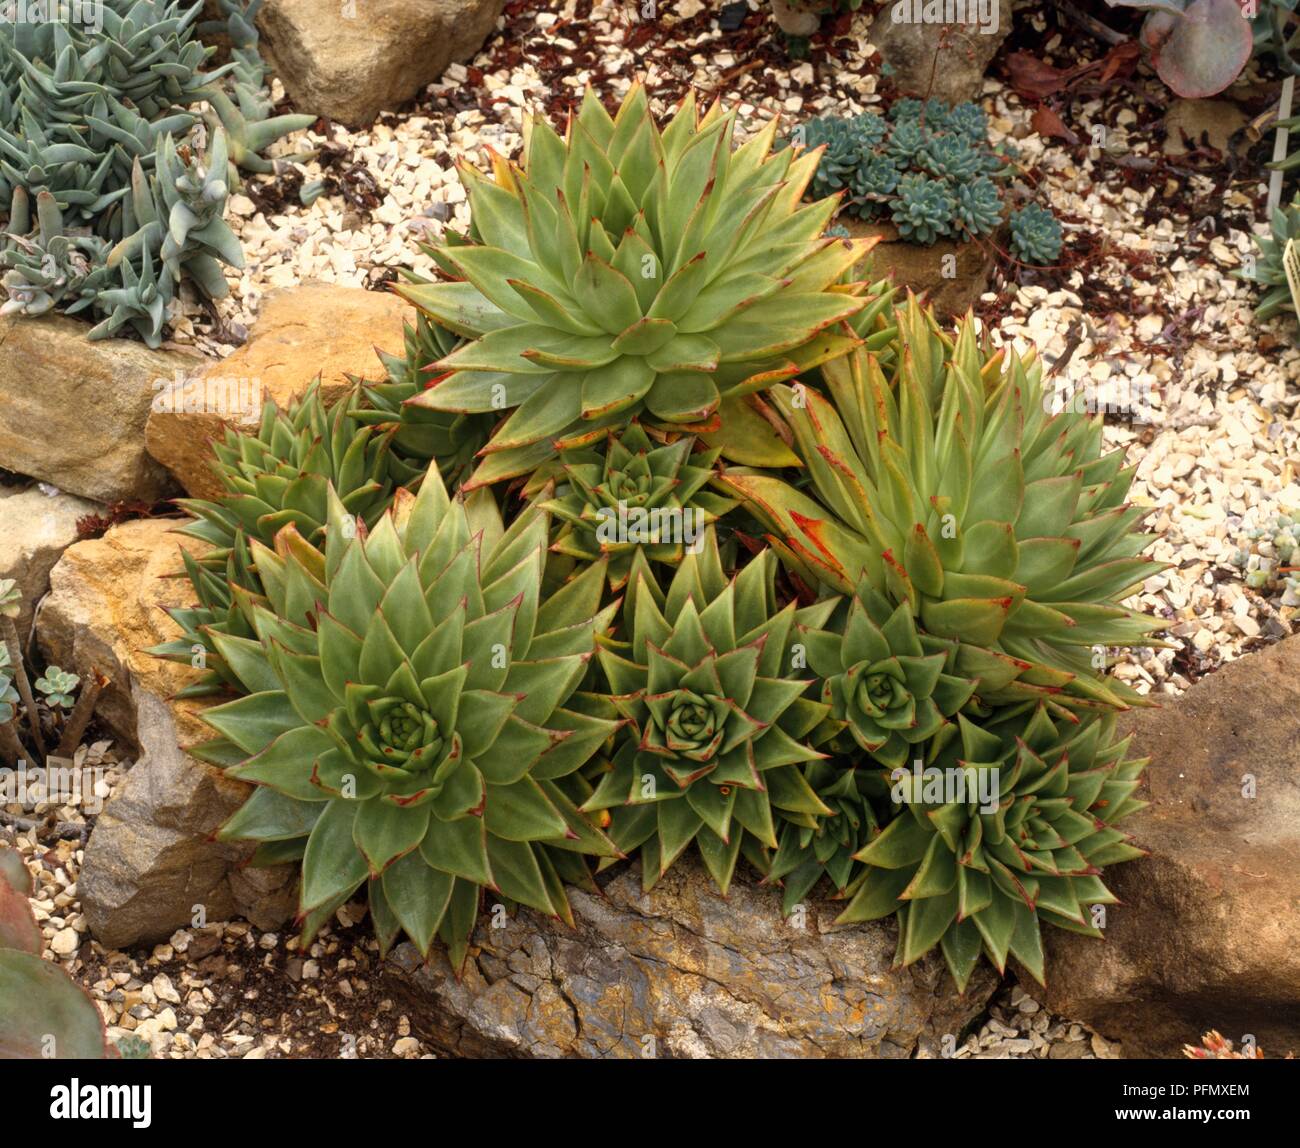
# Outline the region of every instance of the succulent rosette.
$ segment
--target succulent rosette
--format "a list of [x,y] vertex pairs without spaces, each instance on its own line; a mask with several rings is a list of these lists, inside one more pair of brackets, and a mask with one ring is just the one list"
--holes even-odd
[[972,319],[961,324],[953,342],[914,301],[898,312],[899,354],[887,371],[873,354],[852,355],[821,370],[827,393],[778,387],[770,397],[788,421],[799,454],[808,466],[808,486],[799,491],[774,475],[733,471],[719,477],[719,487],[736,496],[769,528],[768,541],[803,579],[834,591],[851,592],[863,577],[893,605],[907,604],[921,633],[954,644],[950,674],[974,680],[981,705],[1003,705],[1048,695],[1077,708],[1133,705],[1135,692],[1094,672],[1095,649],[1149,645],[1160,623],[1120,604],[1161,566],[1140,553],[1153,539],[1136,528],[1147,512],[1125,502],[1133,476],[1119,452],[1103,453],[1101,420],[1067,410],[1051,413],[1037,358],[994,349],[976,336]]
[[212,625],[237,636],[252,637],[252,605],[265,604],[264,589],[250,550],[250,541],[270,547],[281,528],[291,523],[302,540],[320,547],[331,497],[338,498],[352,522],[362,529],[376,523],[393,499],[385,433],[360,424],[349,411],[357,395],[344,396],[328,407],[315,380],[284,412],[267,400],[256,434],[228,428],[223,441],[214,443],[212,467],[223,491],[212,499],[178,499],[176,503],[195,517],[176,532],[211,546],[200,558],[183,551],[184,568],[198,600],[194,606],[166,608],[183,633],[176,639],[148,652],[182,664],[194,664],[196,648],[202,651],[205,676],[182,692],[182,696],[198,697],[222,689],[244,690],[202,631]]
[[834,599],[811,607],[774,609],[775,558],[767,551],[756,556],[731,581],[725,576],[713,529],[708,529],[698,550],[686,555],[664,594],[640,560],[627,586],[622,640],[603,642],[598,658],[617,710],[627,720],[610,760],[602,765],[595,791],[582,807],[585,812],[610,811],[609,835],[624,853],[639,846],[644,884],[650,889],[694,840],[710,874],[724,891],[730,883],[745,830],[769,847],[776,848],[774,810],[829,814],[797,766],[823,757],[809,739],[826,716],[827,706],[804,696],[809,685],[793,650],[796,623],[820,624],[834,607]]
[[409,405],[412,400],[435,383],[442,374],[433,364],[452,352],[461,341],[454,333],[418,312],[415,324],[405,323],[403,353],[378,352],[387,377],[383,382],[360,382],[366,402],[354,404],[349,414],[365,426],[378,426],[390,435],[388,457],[391,475],[396,482],[410,486],[418,484],[430,461],[436,461],[445,482],[455,485],[471,472],[475,454],[486,442],[495,419],[488,414],[466,415]]
[[1089,907],[1116,902],[1100,878],[1101,867],[1145,855],[1116,824],[1147,804],[1135,796],[1146,761],[1127,758],[1128,739],[1114,741],[1114,713],[1080,717],[1046,700],[1005,710],[981,726],[962,716],[928,747],[924,769],[901,770],[889,777],[900,812],[855,858],[868,866],[839,922],[876,920],[897,912],[900,924],[898,964],[912,964],[937,944],[960,990],[964,989],[982,951],[1001,972],[1012,954],[1041,982],[1045,976],[1040,921],[1096,937],[1102,935],[1090,919]]
[[704,529],[736,504],[707,488],[719,450],[693,451],[695,440],[690,436],[656,444],[636,420],[620,435],[611,434],[602,453],[590,448],[563,452],[558,490],[543,505],[560,525],[552,549],[587,563],[607,556],[610,587],[619,588],[627,582],[635,553],[642,552],[650,561],[679,564],[688,546],[703,538]]
[[774,852],[749,835],[741,850],[767,881],[782,886],[782,911],[787,916],[802,902],[824,876],[828,878],[835,896],[844,898],[852,883],[860,879],[865,867],[854,856],[880,831],[872,799],[884,797],[885,791],[874,770],[868,767],[848,768],[835,760],[818,760],[803,766],[804,779],[829,812],[824,814],[807,811],[782,810],[777,813],[777,847]]
[[806,644],[809,666],[822,682],[822,700],[830,706],[830,718],[838,730],[881,765],[894,767],[907,762],[915,746],[935,736],[949,719],[969,701],[976,687],[971,679],[946,672],[955,653],[952,645],[918,633],[909,604],[894,606],[864,579],[853,594],[839,624],[823,630],[805,629],[800,636]]
[[433,466],[414,497],[403,489],[372,531],[356,530],[341,500],[332,493],[323,553],[307,544],[291,522],[277,534],[273,551],[255,542],[252,549],[269,605],[252,607],[256,639],[211,632],[210,639],[249,695],[204,711],[203,718],[220,736],[195,752],[257,788],[220,831],[221,839],[259,841],[258,863],[302,859],[300,903],[308,934],[365,886],[376,931],[385,950],[402,930],[425,955],[437,934],[461,960],[483,887],[548,913],[568,915],[563,885],[550,850],[613,856],[616,848],[576,810],[562,785],[618,727],[618,721],[592,715],[577,692],[599,633],[606,629],[616,607],[599,608],[605,571],[596,563],[545,601],[540,593],[547,550],[547,517],[533,506],[505,529],[490,494],[451,500]]
[[817,167],[817,153],[772,152],[776,120],[733,151],[734,115],[714,107],[700,117],[691,96],[661,132],[638,84],[612,119],[590,89],[563,139],[540,118],[527,121],[522,166],[496,159],[494,181],[462,167],[473,215],[475,236],[429,250],[454,282],[400,285],[399,292],[468,341],[438,362],[447,375],[406,405],[448,412],[511,413],[495,432],[466,488],[530,473],[561,449],[592,443],[638,414],[671,426],[722,429],[726,453],[726,405],[847,350],[858,340],[839,324],[861,309],[863,285],[840,282],[874,241],[831,239],[822,234],[837,202],[799,203]]

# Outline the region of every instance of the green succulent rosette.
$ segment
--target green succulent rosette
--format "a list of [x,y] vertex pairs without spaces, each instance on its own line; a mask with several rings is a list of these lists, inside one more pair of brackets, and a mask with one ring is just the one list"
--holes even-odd
[[653,120],[644,88],[636,84],[612,118],[590,89],[562,139],[541,117],[526,121],[522,166],[496,160],[494,180],[462,167],[474,221],[473,237],[429,249],[451,282],[401,285],[398,292],[468,341],[438,361],[446,375],[407,405],[457,413],[511,413],[495,431],[467,488],[529,474],[563,449],[590,444],[637,414],[678,429],[720,429],[726,457],[728,414],[749,395],[853,347],[858,340],[840,324],[861,310],[863,284],[840,282],[874,242],[823,237],[836,201],[800,205],[800,198],[817,167],[817,155],[772,150],[776,121],[733,150],[735,116],[714,107],[701,117],[690,96],[662,131]]
[[331,493],[323,553],[307,543],[290,522],[276,535],[274,551],[254,542],[251,547],[269,605],[252,607],[255,639],[209,631],[210,640],[249,694],[203,711],[203,718],[220,736],[195,752],[257,788],[219,832],[220,839],[259,841],[256,864],[302,859],[300,906],[308,934],[365,886],[377,935],[385,950],[401,931],[426,955],[436,934],[450,947],[455,964],[462,959],[483,888],[546,913],[569,914],[554,850],[613,857],[617,849],[579,813],[564,789],[564,778],[580,768],[619,726],[577,695],[598,635],[609,626],[615,607],[599,608],[605,574],[597,563],[545,601],[541,593],[548,525],[545,513],[530,507],[506,530],[489,494],[450,500],[434,466],[415,497],[402,490],[370,533],[351,531],[344,503]]
[[802,769],[807,783],[829,813],[782,810],[777,813],[777,848],[773,851],[748,834],[741,850],[767,882],[782,886],[782,912],[788,917],[825,876],[830,881],[834,896],[842,898],[864,868],[855,855],[879,833],[879,822],[872,804],[886,793],[874,770],[867,767],[847,768],[837,760],[809,761]]
[[433,365],[453,351],[462,341],[452,332],[418,312],[415,324],[405,323],[403,353],[378,352],[387,377],[383,382],[360,382],[366,403],[355,403],[350,413],[361,425],[378,427],[389,435],[388,459],[393,482],[408,486],[417,485],[431,461],[436,462],[446,483],[457,486],[473,469],[475,455],[486,442],[495,419],[490,414],[466,415],[414,405],[410,402],[438,381],[442,373]]
[[822,367],[826,392],[778,387],[770,396],[787,420],[798,452],[807,465],[807,486],[798,490],[776,475],[731,470],[718,478],[719,488],[740,498],[768,530],[767,540],[802,579],[836,592],[851,593],[863,577],[894,606],[907,604],[920,632],[953,645],[950,674],[975,681],[978,704],[989,707],[1049,697],[1079,709],[1138,705],[1138,694],[1118,681],[1100,678],[1093,664],[1098,649],[1160,644],[1150,637],[1162,624],[1121,603],[1162,566],[1141,553],[1153,539],[1136,528],[1148,511],[1125,502],[1134,475],[1119,451],[1103,453],[1101,420],[1067,409],[1052,414],[1039,360],[982,343],[968,318],[951,341],[914,301],[898,312],[898,358],[886,367],[872,354],[856,354]]
[[908,603],[893,606],[865,580],[861,581],[838,625],[822,630],[802,630],[801,637],[807,646],[808,664],[821,681],[821,699],[830,706],[829,719],[844,742],[866,751],[877,763],[890,768],[908,762],[916,746],[930,740],[973,697],[975,681],[947,671],[955,653],[952,645],[919,633]]
[[615,707],[626,720],[610,760],[602,765],[594,793],[582,806],[584,812],[610,811],[609,835],[623,852],[640,849],[644,887],[651,888],[693,841],[716,884],[725,892],[730,882],[746,830],[768,848],[777,848],[774,811],[829,814],[798,768],[823,756],[809,739],[826,717],[827,706],[805,696],[810,683],[795,666],[795,624],[821,624],[835,606],[834,599],[811,607],[775,607],[775,557],[768,551],[755,556],[731,581],[725,576],[713,529],[709,527],[699,550],[686,555],[663,594],[643,562],[634,570],[625,602],[622,637],[603,642],[598,657]]
[[736,504],[707,488],[719,453],[718,449],[694,451],[695,441],[690,435],[657,445],[638,421],[633,421],[620,435],[611,434],[602,452],[590,449],[566,451],[560,457],[559,486],[543,505],[559,525],[552,550],[586,563],[607,557],[610,586],[617,589],[625,584],[638,551],[651,561],[675,565],[681,562],[687,548],[703,538],[704,529]]
[[220,655],[204,637],[204,628],[213,626],[239,637],[253,636],[252,607],[267,604],[250,548],[250,541],[270,547],[279,531],[291,523],[300,537],[315,547],[322,545],[331,496],[341,501],[353,534],[377,523],[393,499],[386,433],[360,424],[351,412],[356,392],[326,406],[317,380],[285,411],[266,401],[255,435],[228,427],[223,441],[215,443],[212,467],[225,492],[214,499],[178,499],[176,503],[195,517],[176,532],[211,546],[200,559],[182,551],[183,565],[198,602],[192,606],[166,608],[182,635],[147,652],[183,664],[194,664],[199,649],[206,674],[180,696],[197,697],[223,689],[243,692],[238,677],[228,671]]
[[910,965],[938,944],[960,991],[964,989],[982,952],[1002,972],[1012,955],[1042,983],[1045,974],[1040,921],[1092,936],[1102,935],[1091,921],[1089,907],[1116,902],[1099,876],[1104,866],[1145,855],[1116,824],[1147,804],[1135,796],[1146,761],[1127,758],[1128,739],[1114,741],[1114,713],[1078,716],[1046,700],[1008,709],[980,726],[961,715],[930,745],[923,770],[900,770],[889,777],[899,813],[855,858],[867,865],[839,922],[875,920],[897,912],[900,926],[898,964]]

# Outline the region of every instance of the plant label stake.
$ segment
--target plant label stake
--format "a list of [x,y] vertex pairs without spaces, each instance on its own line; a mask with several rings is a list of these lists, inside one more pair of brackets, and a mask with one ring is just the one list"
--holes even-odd
[[[1282,170],[1276,169],[1271,172],[1270,177],[1266,216],[1271,217],[1281,204],[1283,179],[1285,174]],[[1295,84],[1295,75],[1288,75],[1283,83],[1278,115],[1279,122],[1284,123],[1291,115]],[[1276,165],[1286,158],[1289,129],[1284,126],[1280,126],[1277,131],[1273,156],[1273,161]],[[1290,278],[1293,299],[1296,293],[1295,280]]]

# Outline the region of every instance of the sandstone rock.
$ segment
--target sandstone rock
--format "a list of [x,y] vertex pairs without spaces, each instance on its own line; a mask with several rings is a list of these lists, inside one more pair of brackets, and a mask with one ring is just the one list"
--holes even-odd
[[57,492],[49,494],[34,486],[23,489],[0,489],[0,580],[14,579],[23,595],[22,610],[17,621],[18,636],[25,642],[31,626],[34,611],[41,598],[49,588],[50,571],[64,551],[77,540],[77,520],[98,511],[95,504],[73,496]]
[[494,28],[505,0],[349,0],[323,4],[316,0],[270,0],[258,14],[262,47],[299,111],[326,116],[356,128],[370,123],[380,112],[397,108],[439,77],[450,62],[470,60]]
[[90,342],[86,337],[90,324],[56,314],[37,319],[13,317],[0,319],[0,467],[48,482],[69,493],[108,504],[120,500],[154,501],[169,495],[173,489],[165,470],[146,454],[143,432],[152,401],[160,385],[179,371],[191,371],[200,357],[186,350],[150,350],[141,343],[125,339]]
[[[891,1],[878,9],[870,29],[870,39],[880,52],[884,66],[882,70],[904,95],[938,98],[950,104],[976,98],[980,94],[985,69],[1011,30],[1012,22],[1012,0],[996,0],[997,21],[988,20],[982,29],[977,22],[969,24],[919,22],[918,17],[926,0],[912,0],[899,4]],[[894,22],[895,12],[910,18],[907,22]],[[983,10],[985,6],[970,4],[971,11]]]
[[942,239],[927,247],[902,241],[896,229],[889,223],[870,223],[842,215],[836,221],[856,236],[876,236],[881,240],[855,270],[863,278],[878,279],[889,275],[900,288],[909,288],[916,293],[925,292],[939,316],[960,315],[974,305],[987,286],[995,262],[992,249],[973,242],[958,242]]
[[780,897],[739,875],[726,899],[711,889],[702,870],[683,862],[645,895],[635,866],[614,874],[601,897],[569,889],[577,929],[524,909],[495,929],[491,911],[480,920],[462,979],[457,981],[440,949],[425,966],[409,943],[400,947],[385,967],[389,990],[397,996],[421,1039],[440,1052],[467,1056],[665,1058],[824,1057],[905,1058],[919,1050],[933,1056],[983,1009],[996,980],[987,966],[976,972],[964,998],[957,996],[941,963],[932,956],[905,971],[891,971],[896,936],[892,924],[830,930],[836,906],[810,904],[804,930],[780,919]]
[[153,694],[137,689],[133,697],[141,754],[118,791],[101,812],[87,844],[77,890],[90,931],[105,947],[118,948],[164,939],[178,928],[191,926],[200,905],[207,921],[218,921],[234,915],[244,916],[261,929],[275,928],[292,915],[296,905],[296,870],[288,866],[256,870],[239,868],[251,853],[249,847],[218,844],[208,838],[242,804],[250,787],[224,777],[219,770],[189,757],[178,745],[180,734],[167,704]]
[[[180,547],[202,552],[204,544],[173,534],[179,520],[132,520],[113,527],[102,538],[84,541],[69,548],[50,572],[51,589],[37,620],[37,638],[47,661],[84,674],[92,665],[110,680],[99,701],[98,714],[121,737],[136,742],[136,722],[132,694],[138,686],[161,698],[172,695],[192,679],[191,669],[144,654],[145,648],[174,639],[180,632],[161,607],[191,603],[194,597],[187,579],[170,577],[181,571]],[[186,746],[205,734],[197,720],[180,718]]]
[[[1293,638],[1229,664],[1159,709],[1125,715],[1137,752],[1153,756],[1146,775],[1151,807],[1134,816],[1126,826],[1151,856],[1106,870],[1106,882],[1122,902],[1108,909],[1104,943],[1048,928],[1048,1007],[1122,1041],[1127,1057],[1176,1056],[1184,1042],[1196,1043],[1201,1033],[1214,1028],[1235,1041],[1251,1033],[1270,1057],[1300,1050],[1300,745],[1295,716],[1300,710],[1300,639]],[[1252,777],[1256,796],[1242,795]]]
[[1164,124],[1167,134],[1163,150],[1170,155],[1183,155],[1188,149],[1183,140],[1184,134],[1195,147],[1204,140],[1210,146],[1223,153],[1229,152],[1231,137],[1249,122],[1249,116],[1233,102],[1217,99],[1176,99],[1171,103],[1164,116]]
[[145,444],[151,457],[168,469],[192,497],[215,497],[222,489],[210,468],[211,442],[222,437],[227,426],[256,429],[263,404],[268,398],[284,409],[319,375],[327,400],[349,389],[348,375],[375,377],[382,370],[374,349],[399,350],[403,344],[403,323],[410,310],[397,295],[323,283],[309,283],[273,293],[266,299],[247,343],[226,359],[207,365],[204,370],[179,380],[167,394],[155,402],[145,428]]

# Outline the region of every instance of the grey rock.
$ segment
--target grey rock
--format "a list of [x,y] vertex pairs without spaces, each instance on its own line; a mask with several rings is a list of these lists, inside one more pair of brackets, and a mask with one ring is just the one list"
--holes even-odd
[[262,47],[299,111],[326,116],[352,127],[365,126],[383,111],[396,109],[438,78],[450,62],[470,60],[493,29],[506,0],[362,0],[322,4],[317,0],[272,0],[258,13]]
[[950,104],[978,98],[986,68],[1011,30],[1012,22],[1012,0],[997,0],[996,31],[982,32],[977,24],[943,24],[893,21],[895,10],[914,15],[924,0],[914,0],[905,8],[891,2],[878,9],[870,30],[870,40],[879,50],[888,75],[903,94],[916,97],[938,98]]
[[1145,778],[1150,806],[1125,824],[1151,856],[1106,869],[1105,881],[1122,903],[1108,907],[1104,942],[1055,929],[1046,929],[1048,990],[1044,1002],[1054,1013],[1086,1022],[1106,1037],[1122,1040],[1126,1057],[1171,1057],[1212,1028],[1238,1043],[1251,1033],[1269,1058],[1300,1049],[1300,804],[1300,638],[1292,638],[1228,664],[1158,709],[1135,711],[1123,721],[1134,740],[1133,751],[1153,757]]
[[646,895],[635,865],[616,873],[599,895],[569,890],[576,929],[524,909],[495,929],[490,906],[481,919],[459,981],[440,949],[423,965],[411,944],[400,945],[385,967],[388,990],[401,1002],[418,1036],[439,1054],[528,1058],[686,1058],[811,1057],[904,1058],[915,1054],[939,1056],[945,1035],[956,1036],[985,1006],[996,980],[987,966],[978,969],[961,998],[934,955],[905,970],[892,970],[896,935],[892,922],[832,929],[837,906],[812,903],[803,930],[781,919],[779,895],[739,874],[726,899],[714,892],[702,870],[682,862]]
[[109,949],[166,939],[178,928],[192,926],[199,905],[209,922],[241,914],[261,929],[275,928],[292,914],[296,905],[295,870],[286,866],[263,870],[240,869],[250,854],[247,847],[222,844],[209,840],[215,829],[241,805],[250,787],[224,777],[217,769],[188,756],[179,747],[176,726],[167,703],[148,692],[136,691],[137,729],[142,752],[117,793],[102,810],[88,842],[77,888],[91,934]]
[[125,339],[88,341],[89,324],[57,314],[36,318],[0,318],[0,467],[47,482],[69,493],[107,504],[126,499],[152,502],[174,491],[168,473],[145,452],[144,426],[159,384],[193,368],[199,357],[188,352],[148,349],[141,343]]
[[77,540],[77,520],[98,511],[95,504],[71,495],[61,493],[47,494],[35,485],[24,489],[0,490],[0,579],[14,579],[23,595],[22,607],[17,623],[20,640],[26,641],[37,604],[50,587],[50,572],[64,551]]
[[773,17],[783,32],[790,36],[799,37],[808,37],[816,32],[820,24],[820,16],[817,8],[806,6],[807,0],[772,0]]

